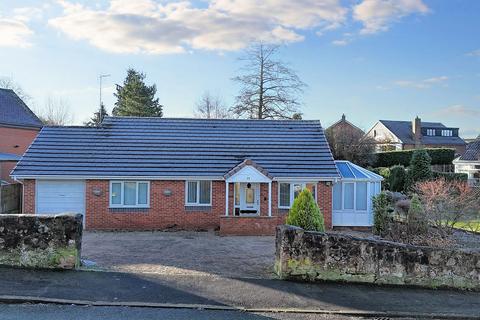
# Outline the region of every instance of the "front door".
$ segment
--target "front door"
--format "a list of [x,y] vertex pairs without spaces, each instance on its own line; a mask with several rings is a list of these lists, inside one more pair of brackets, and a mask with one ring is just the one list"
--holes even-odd
[[240,215],[255,215],[259,213],[260,197],[260,185],[257,183],[240,183]]

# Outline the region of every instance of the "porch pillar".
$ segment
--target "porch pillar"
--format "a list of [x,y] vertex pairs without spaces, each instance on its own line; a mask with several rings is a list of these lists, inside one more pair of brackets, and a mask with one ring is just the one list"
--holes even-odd
[[225,187],[226,185],[226,190],[225,195],[226,195],[225,212],[225,216],[228,216],[229,214],[229,184],[226,180]]
[[268,216],[270,217],[272,214],[272,198],[271,200],[272,194],[272,181],[268,182]]

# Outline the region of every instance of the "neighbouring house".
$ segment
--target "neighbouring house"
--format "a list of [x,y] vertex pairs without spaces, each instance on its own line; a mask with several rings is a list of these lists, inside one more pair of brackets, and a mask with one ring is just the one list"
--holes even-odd
[[341,119],[336,122],[327,128],[326,131],[331,131],[333,135],[339,134],[342,133],[348,133],[352,135],[358,134],[363,136],[364,135],[364,131],[350,122],[350,121],[346,120],[346,115],[344,114],[343,113]]
[[468,180],[470,185],[476,186],[480,187],[480,138],[478,138],[474,141],[469,143],[466,151],[463,155],[455,159],[453,162],[455,166],[455,173],[464,173],[468,175]]
[[11,175],[24,183],[24,213],[48,214],[63,212],[78,212],[84,214],[86,229],[121,229],[140,230],[174,228],[185,229],[219,229],[221,234],[273,234],[276,226],[282,224],[295,198],[304,187],[311,190],[324,216],[327,229],[332,227],[332,185],[341,178],[332,156],[319,121],[308,120],[242,120],[106,117],[100,127],[44,127]]
[[13,183],[14,181],[10,178],[10,174],[19,159],[25,152],[37,135],[43,125],[41,121],[16,94],[13,90],[0,88],[0,179],[6,183]]
[[460,155],[464,153],[466,149],[466,144],[464,140],[459,137],[459,128],[448,127],[441,123],[435,122],[422,122],[420,118],[416,117],[412,122],[408,121],[380,120],[368,131],[366,135],[373,138],[377,141],[377,151],[405,150],[419,148],[452,148],[456,149],[456,153]]

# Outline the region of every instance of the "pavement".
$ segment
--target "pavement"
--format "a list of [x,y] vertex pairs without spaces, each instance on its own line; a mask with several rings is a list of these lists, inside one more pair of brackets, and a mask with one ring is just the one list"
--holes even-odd
[[232,278],[217,276],[201,276],[123,273],[115,272],[30,270],[4,268],[0,270],[0,301],[7,303],[21,303],[28,302],[85,305],[100,307],[149,307],[153,308],[203,310],[221,312],[231,311],[236,312],[240,311],[252,313],[273,312],[317,313],[326,315],[363,316],[440,318],[447,319],[463,318],[480,319],[480,293],[476,292],[445,290],[431,290],[415,288],[374,286],[332,283],[297,283],[272,279]]

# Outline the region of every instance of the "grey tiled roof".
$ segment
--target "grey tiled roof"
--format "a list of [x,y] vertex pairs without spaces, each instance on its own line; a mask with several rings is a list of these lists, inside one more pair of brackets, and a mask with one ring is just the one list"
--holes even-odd
[[15,93],[13,90],[0,88],[0,124],[24,127],[41,128],[43,125],[39,118],[35,115]]
[[[405,144],[414,144],[412,128],[412,123],[409,121],[381,120],[378,120],[386,127]],[[422,144],[435,145],[435,144],[442,145],[464,145],[465,141],[459,137],[430,136],[424,135],[422,137]],[[423,122],[422,120],[421,124],[422,128],[438,128],[436,129],[448,128],[441,123],[435,122]]]
[[460,158],[460,160],[465,161],[480,161],[480,138],[476,138],[478,139],[468,144],[467,147],[465,154],[463,154]]
[[13,174],[17,176],[54,176],[59,175],[98,177],[122,176],[179,177],[196,176],[221,177],[245,160],[250,159],[263,168],[273,177],[329,177],[339,177],[335,165],[319,121],[285,120],[226,120],[107,117],[100,128],[74,127],[44,127],[32,145],[20,161]]

